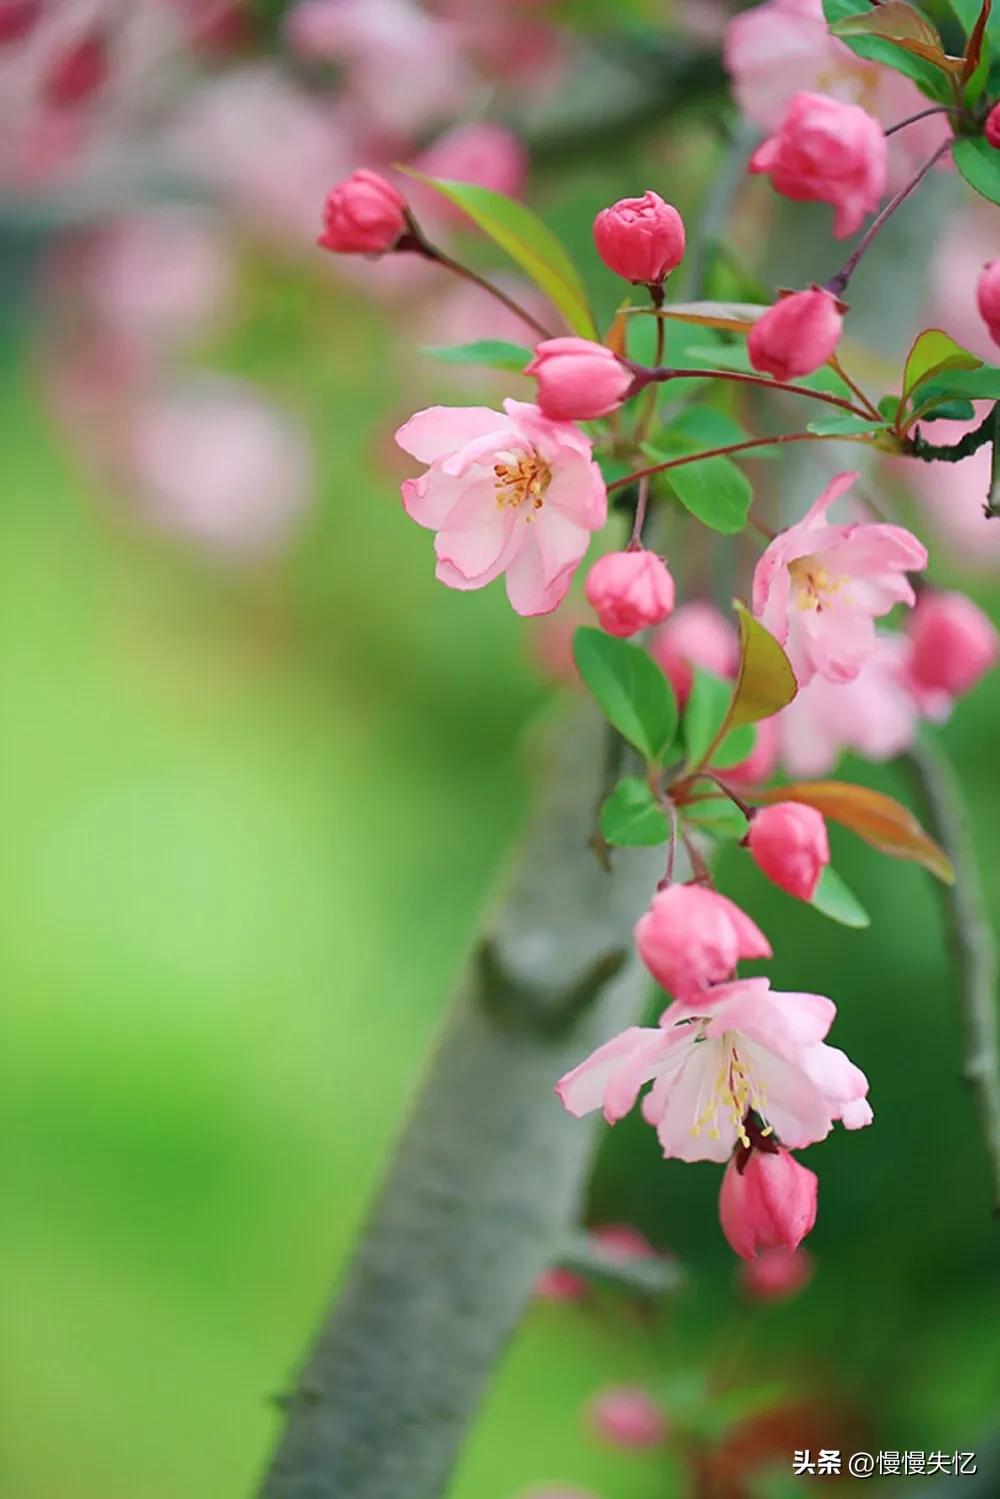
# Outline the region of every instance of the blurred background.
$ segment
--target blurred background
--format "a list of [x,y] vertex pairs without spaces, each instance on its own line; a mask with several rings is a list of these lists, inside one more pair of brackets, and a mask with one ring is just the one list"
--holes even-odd
[[[525,197],[567,241],[605,321],[619,293],[589,243],[593,213],[613,199],[654,187],[695,222],[716,204],[716,294],[836,268],[825,209],[782,209],[759,181],[719,200],[747,151],[720,55],[730,5],[678,0],[332,0],[0,3],[0,401],[3,737],[3,1307],[5,1352],[0,1491],[12,1499],[239,1499],[250,1494],[278,1427],[280,1398],[344,1261],[527,800],[520,738],[565,676],[566,625],[519,621],[496,589],[464,596],[434,584],[429,539],[402,516],[394,428],[418,406],[528,394],[522,378],[436,364],[421,347],[524,334],[476,291],[409,260],[335,263],[313,247],[325,191],[353,167],[407,161]],[[611,1292],[537,1297],[509,1351],[455,1477],[452,1499],[503,1499],[549,1483],[612,1499],[653,1499],[683,1492],[672,1449],[623,1452],[596,1434],[587,1404],[608,1385],[644,1386],[670,1413],[688,1409],[705,1369],[725,1367],[736,1428],[729,1493],[765,1492],[758,1470],[806,1445],[980,1452],[980,1477],[950,1480],[965,1494],[998,1491],[997,1233],[970,1104],[958,1080],[959,1040],[937,895],[920,870],[887,862],[834,830],[835,862],[874,918],[870,931],[846,933],[754,878],[738,849],[726,855],[721,882],[779,942],[774,986],[823,989],[840,1005],[837,1040],[869,1073],[878,1124],[862,1138],[838,1132],[808,1154],[822,1181],[812,1283],[782,1305],[747,1305],[716,1218],[717,1170],[660,1161],[654,1135],[635,1117],[602,1134],[588,1221],[633,1224],[684,1269],[684,1287],[655,1318]],[[857,366],[889,386],[908,336],[930,319],[989,358],[974,310],[974,271],[999,246],[999,216],[943,173],[858,275],[870,309]],[[985,451],[942,475],[885,471],[870,478],[934,546],[934,578],[966,588],[995,615],[1000,533],[980,518]],[[994,676],[942,731],[966,787],[992,909],[999,895],[995,742],[1000,684]],[[517,287],[516,274],[469,228],[414,191],[415,207],[435,237]],[[901,770],[846,761],[842,773],[910,797]],[[687,593],[712,574],[693,542]],[[827,475],[805,465],[799,493],[811,501]],[[775,467],[759,464],[759,493],[769,496]]]

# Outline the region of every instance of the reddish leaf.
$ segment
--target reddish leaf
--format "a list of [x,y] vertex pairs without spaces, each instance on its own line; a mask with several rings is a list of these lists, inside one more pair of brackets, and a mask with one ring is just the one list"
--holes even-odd
[[814,781],[774,787],[759,798],[766,803],[793,801],[813,806],[826,817],[848,827],[878,850],[893,857],[918,862],[946,884],[954,883],[954,870],[945,852],[923,829],[914,815],[905,807],[890,797],[866,787],[835,781]]

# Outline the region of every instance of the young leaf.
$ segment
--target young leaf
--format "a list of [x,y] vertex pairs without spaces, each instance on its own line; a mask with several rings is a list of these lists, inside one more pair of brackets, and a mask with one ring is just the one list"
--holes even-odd
[[852,51],[861,57],[890,67],[915,81],[924,93],[938,102],[951,103],[952,95],[947,76],[941,68],[925,58],[905,50],[895,41],[882,36],[869,34],[863,30],[859,33],[843,35],[839,28],[845,21],[870,17],[875,13],[868,0],[823,0],[823,10],[828,23]]
[[877,38],[893,43],[907,53],[928,61],[935,67],[951,73],[960,73],[964,66],[964,59],[951,57],[944,52],[940,36],[933,24],[905,0],[882,0],[881,4],[856,15],[848,16],[831,26],[833,33],[844,40],[859,36]]
[[939,329],[927,329],[918,335],[909,352],[904,369],[902,395],[906,401],[915,387],[922,381],[951,370],[971,370],[979,368],[983,364],[983,360],[962,347],[946,333]]
[[639,778],[621,779],[603,805],[600,816],[600,832],[609,844],[625,847],[643,847],[654,846],[667,841],[670,835],[669,818],[654,796],[646,782]]
[[655,760],[668,748],[677,731],[678,711],[673,692],[656,663],[639,647],[590,627],[581,627],[575,632],[573,649],[575,661],[581,677],[599,703],[612,725],[649,760]]
[[955,398],[950,400],[945,400],[930,408],[921,410],[921,421],[926,423],[941,420],[964,422],[972,421],[975,416],[975,409],[971,401],[964,398]]
[[505,341],[486,339],[453,346],[426,346],[421,349],[422,353],[439,361],[450,364],[483,366],[506,372],[522,372],[533,356],[533,351],[525,347]]
[[831,867],[827,866],[824,870],[813,896],[811,903],[816,910],[843,925],[854,928],[862,928],[870,926],[870,917],[842,879]]
[[913,813],[889,796],[866,787],[837,781],[794,782],[765,792],[763,802],[794,801],[813,806],[826,817],[849,828],[878,850],[893,857],[918,862],[946,884],[954,883],[954,870],[946,854],[923,829]]
[[966,137],[955,141],[952,151],[952,155],[956,168],[971,186],[981,195],[994,203],[1000,204],[1000,151],[993,147],[982,137]]
[[747,818],[727,796],[720,796],[694,802],[684,808],[685,820],[717,838],[738,841],[745,837],[748,830]]
[[848,414],[827,417],[808,423],[807,430],[820,436],[843,436],[847,438],[884,430],[887,423],[865,417],[861,417]]
[[734,726],[757,722],[772,716],[792,701],[799,689],[790,663],[781,645],[749,612],[738,600],[735,604],[740,634],[740,663],[730,722]]
[[575,332],[589,338],[597,338],[597,331],[578,272],[562,244],[535,213],[525,205],[478,185],[430,177],[412,168],[403,168],[409,175],[433,188],[462,210],[524,270],[562,313]]
[[744,303],[713,301],[698,301],[687,303],[675,303],[662,308],[662,316],[684,323],[747,334],[753,325],[768,309],[768,304]]
[[972,400],[1000,400],[1000,367],[985,365],[975,370],[951,370],[917,386],[912,394],[913,408],[926,406],[932,407],[947,399],[960,398]]
[[985,0],[970,33],[965,51],[964,63],[961,75],[961,82],[967,85],[978,72],[984,60],[984,53],[989,49],[986,40],[987,31],[991,16],[992,0]]
[[[668,471],[667,478],[678,498],[687,510],[706,526],[724,535],[738,534],[746,524],[752,499],[752,489],[748,477],[726,456],[714,456],[700,459]],[[655,461],[664,461],[679,453],[656,452]]]
[[725,770],[741,764],[752,754],[756,741],[756,727],[752,724],[743,724],[729,729],[716,752],[712,755],[710,763],[711,767],[718,770]]
[[701,766],[705,756],[726,720],[730,710],[733,694],[733,684],[697,666],[693,670],[693,679],[683,718],[683,735],[688,765],[692,767]]

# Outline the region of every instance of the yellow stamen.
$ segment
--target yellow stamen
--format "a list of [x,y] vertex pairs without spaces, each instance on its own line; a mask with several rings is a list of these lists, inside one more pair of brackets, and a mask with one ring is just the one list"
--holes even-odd
[[546,491],[551,481],[551,469],[534,451],[516,457],[511,454],[511,461],[497,461],[493,467],[495,488],[499,509],[511,508],[518,509],[529,503],[534,512],[542,508]]

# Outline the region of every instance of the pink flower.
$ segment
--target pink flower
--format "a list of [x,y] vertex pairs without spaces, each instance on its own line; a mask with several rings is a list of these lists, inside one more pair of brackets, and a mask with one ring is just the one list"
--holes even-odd
[[600,1108],[611,1125],[631,1111],[644,1084],[654,1083],[641,1108],[646,1121],[655,1127],[666,1159],[726,1161],[738,1143],[750,1146],[745,1117],[752,1109],[787,1148],[798,1149],[825,1138],[837,1118],[851,1130],[871,1123],[867,1079],[840,1050],[823,1044],[836,1010],[829,998],[810,994],[774,993],[764,977],[727,984],[712,993],[711,1004],[670,1005],[657,1028],[630,1027],[616,1036],[559,1081],[556,1090],[565,1108],[577,1118]]
[[992,147],[1000,149],[1000,104],[995,104],[991,110],[984,125],[984,134],[987,141]]
[[577,1302],[585,1299],[588,1291],[588,1285],[585,1278],[563,1267],[554,1266],[544,1270],[535,1282],[534,1295],[539,1299],[554,1302]]
[[769,780],[775,769],[779,756],[779,732],[776,716],[760,721],[756,726],[756,740],[750,755],[743,761],[725,771],[725,780],[736,787],[758,786]]
[[32,30],[42,13],[42,0],[0,0],[0,45],[22,40]]
[[674,581],[664,562],[653,553],[643,549],[606,554],[591,567],[585,587],[586,598],[596,612],[602,629],[615,636],[626,637],[665,620],[673,608],[675,593]]
[[682,260],[685,249],[685,231],[683,221],[677,210],[652,191],[648,191],[640,198],[623,199],[600,212],[595,219],[594,232],[595,245],[602,260],[614,272],[632,283],[659,284]]
[[768,373],[781,381],[812,373],[826,363],[835,351],[843,328],[843,305],[829,292],[817,285],[809,289],[784,295],[756,321],[748,336],[747,347],[750,363],[756,370]]
[[907,529],[887,524],[832,525],[826,521],[826,510],[855,482],[856,472],[837,475],[803,518],[770,543],[756,566],[753,582],[753,613],[786,650],[800,686],[805,686],[816,673],[839,683],[855,678],[875,647],[874,620],[899,603],[913,604],[914,594],[905,572],[926,566],[927,550]]
[[650,643],[649,650],[673,688],[681,708],[685,704],[693,682],[693,667],[697,666],[718,676],[730,677],[736,674],[739,658],[739,646],[736,631],[726,618],[710,604],[696,601],[682,605],[656,633]]
[[754,1261],[759,1250],[783,1249],[794,1251],[813,1227],[816,1219],[818,1179],[812,1171],[800,1165],[787,1150],[766,1139],[751,1149],[740,1148],[727,1167],[720,1190],[719,1215],[724,1234],[734,1251],[747,1261]]
[[641,1388],[621,1387],[607,1390],[594,1397],[588,1408],[588,1420],[597,1435],[614,1446],[630,1449],[646,1449],[662,1445],[667,1433],[667,1424],[661,1408],[647,1391]]
[[[472,183],[516,199],[523,192],[527,169],[527,157],[524,147],[514,134],[502,126],[486,122],[476,122],[454,128],[438,138],[416,160],[415,165],[428,176],[466,183]],[[465,220],[461,211],[437,196],[436,210],[451,219]]]
[[642,1232],[631,1224],[605,1224],[592,1229],[590,1237],[604,1250],[625,1260],[657,1258],[658,1252]]
[[634,382],[634,377],[607,346],[579,337],[569,336],[545,340],[536,347],[535,356],[523,373],[536,377],[538,384],[538,403],[545,415],[555,421],[588,420],[605,415],[620,406]]
[[755,862],[764,874],[787,893],[806,901],[812,899],[824,868],[829,864],[830,856],[826,826],[822,815],[813,807],[793,802],[780,802],[757,811],[750,823],[748,845]]
[[751,1300],[767,1302],[783,1300],[795,1295],[807,1285],[813,1274],[812,1260],[804,1250],[777,1247],[761,1249],[754,1258],[743,1266],[740,1278],[742,1289]]
[[416,414],[395,434],[399,446],[429,467],[424,476],[404,482],[402,490],[405,511],[419,524],[436,531],[437,578],[448,586],[463,590],[478,589],[505,572],[508,597],[515,611],[524,615],[549,613],[559,605],[588,546],[591,533],[605,525],[607,492],[588,439],[573,424],[550,421],[533,405],[506,400],[503,414],[481,407],[433,407]]
[[650,907],[635,925],[635,939],[640,956],[655,979],[678,999],[702,997],[708,989],[731,978],[738,960],[771,957],[771,947],[763,933],[736,904],[716,892],[694,884],[675,884],[654,894]]
[[406,229],[406,202],[396,189],[378,173],[360,168],[328,194],[324,209],[324,231],[318,241],[320,246],[338,253],[382,254],[392,250]]
[[977,306],[994,342],[1000,345],[1000,260],[994,260],[984,267],[977,284]]
[[777,132],[751,155],[749,172],[769,174],[775,190],[796,201],[818,201],[833,204],[835,211],[834,233],[838,239],[854,234],[868,213],[877,208],[886,186],[886,139],[879,123],[860,106],[842,103],[823,94],[801,91],[792,96]]
[[909,666],[909,678],[920,690],[945,693],[950,700],[966,694],[996,662],[1000,653],[1000,637],[988,616],[969,597],[957,592],[927,592],[921,596],[910,618],[908,632],[912,650]]
[[73,108],[87,101],[104,86],[109,76],[109,62],[107,42],[102,30],[95,30],[77,41],[57,59],[43,85],[44,101],[57,108]]

